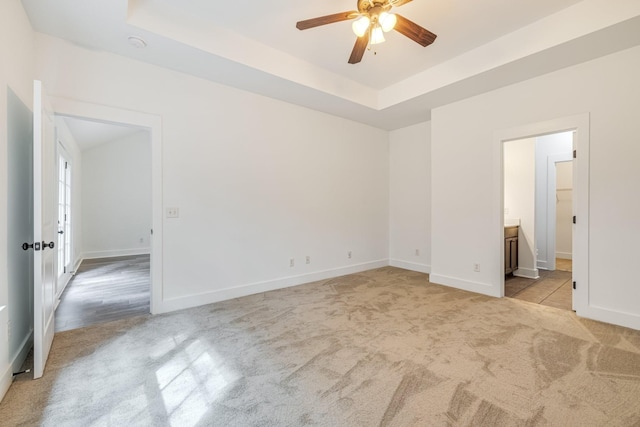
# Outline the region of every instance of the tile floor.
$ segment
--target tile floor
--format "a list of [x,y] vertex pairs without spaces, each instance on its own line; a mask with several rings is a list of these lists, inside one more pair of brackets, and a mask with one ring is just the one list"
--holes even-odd
[[571,271],[572,265],[571,260],[556,259],[556,271],[539,270],[539,279],[533,279],[511,276],[505,277],[505,296],[566,310],[572,310],[572,275]]

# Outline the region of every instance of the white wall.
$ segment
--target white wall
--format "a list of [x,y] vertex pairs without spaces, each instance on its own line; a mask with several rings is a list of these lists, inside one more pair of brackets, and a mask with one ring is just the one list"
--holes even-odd
[[[92,52],[47,36],[38,35],[40,54],[38,71],[52,95],[162,116],[162,200],[164,207],[179,207],[181,216],[176,219],[165,218],[163,224],[163,282],[161,311],[201,304],[235,296],[386,265],[388,257],[388,203],[389,193],[388,132],[103,52]],[[289,267],[289,258],[295,258],[295,267]],[[307,255],[311,257],[310,265],[303,262]]]
[[556,163],[556,185],[557,193],[556,216],[556,258],[572,259],[572,232],[573,200],[572,196],[573,180],[573,163],[571,161]]
[[573,132],[561,132],[536,138],[536,247],[538,251],[537,262],[538,268],[551,270],[555,270],[555,258],[556,216],[555,191],[556,171],[554,166],[555,162],[568,160],[572,159],[573,141]]
[[[629,277],[628,265],[634,265],[640,254],[637,242],[640,238],[640,198],[627,196],[636,192],[635,186],[640,180],[640,170],[637,166],[640,147],[636,142],[640,133],[640,122],[637,118],[637,101],[640,97],[640,47],[631,49],[435,109],[432,114],[432,281],[495,295],[501,293],[499,242],[492,235],[496,221],[495,188],[499,186],[499,176],[493,173],[495,165],[495,136],[497,131],[589,112],[590,121],[589,209],[588,302],[581,315],[640,329],[640,289]],[[482,272],[474,273],[472,265],[479,261],[483,267]]]
[[8,163],[6,172],[7,178],[7,198],[6,209],[8,213],[7,251],[8,263],[7,267],[8,283],[9,348],[14,372],[18,371],[26,357],[32,340],[33,322],[33,251],[23,251],[20,246],[26,242],[33,242],[33,141],[33,113],[10,89],[7,101],[7,153]]
[[390,132],[389,141],[390,170],[389,172],[390,188],[389,206],[390,218],[389,255],[390,265],[430,273],[431,255],[430,239],[431,227],[430,194],[431,188],[430,161],[430,138],[431,126],[430,122],[424,122],[416,125]]
[[71,184],[72,192],[71,196],[72,238],[72,251],[71,256],[74,269],[78,266],[81,260],[82,250],[82,216],[81,214],[82,200],[81,184],[82,180],[82,154],[74,137],[68,128],[64,119],[57,115],[55,119],[56,127],[56,133],[58,141],[63,145],[67,153],[70,157],[71,171]]
[[142,130],[129,136],[105,143],[82,152],[82,161],[83,173],[80,181],[81,191],[82,244],[83,258],[95,258],[141,254],[149,253],[151,222],[151,154],[150,135],[148,131]]
[[[7,104],[7,88],[10,88],[27,108],[32,109],[33,49],[33,37],[28,20],[18,0],[7,0],[0,2],[0,68],[0,171],[7,171]],[[9,287],[18,284],[10,284],[7,273],[8,250],[22,250],[17,248],[7,246],[8,239],[7,230],[12,224],[8,224],[7,209],[0,209],[0,392],[0,398],[4,395],[9,386],[12,379],[11,363],[18,350],[9,344],[8,325],[11,311],[23,309],[19,307],[12,307],[8,306]],[[0,173],[0,206],[6,206],[7,198],[7,173]],[[12,330],[25,330],[24,325],[12,324]],[[13,343],[22,339],[13,340]]]
[[518,231],[518,268],[513,274],[517,276],[533,278],[538,278],[538,272],[535,260],[535,173],[535,138],[505,142],[503,151],[504,165],[504,200],[505,218],[520,219],[520,227]]

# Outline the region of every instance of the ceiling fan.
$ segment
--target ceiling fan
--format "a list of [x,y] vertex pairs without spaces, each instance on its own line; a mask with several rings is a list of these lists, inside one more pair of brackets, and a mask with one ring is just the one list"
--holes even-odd
[[368,45],[384,42],[384,33],[394,29],[414,41],[425,47],[434,42],[437,35],[400,15],[389,13],[392,8],[404,5],[413,0],[357,0],[357,11],[349,11],[305,20],[297,22],[296,26],[300,31],[328,24],[355,19],[352,25],[353,31],[358,37],[348,62],[352,65],[360,62]]

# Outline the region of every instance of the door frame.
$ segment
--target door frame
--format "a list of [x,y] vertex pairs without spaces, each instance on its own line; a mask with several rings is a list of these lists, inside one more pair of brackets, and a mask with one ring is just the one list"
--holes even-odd
[[547,234],[546,238],[547,246],[546,250],[547,254],[547,270],[556,270],[556,223],[557,219],[556,196],[556,186],[557,178],[556,167],[557,163],[565,162],[569,162],[573,160],[571,152],[566,154],[558,154],[547,156],[547,174],[548,178],[547,187],[547,220]]
[[150,133],[151,145],[151,176],[152,218],[151,225],[152,229],[150,249],[151,253],[151,264],[150,311],[152,315],[162,312],[163,292],[163,260],[162,241],[163,237],[162,218],[163,209],[162,200],[162,121],[160,116],[156,115],[64,98],[52,97],[51,101],[57,115],[100,121],[108,123],[129,125],[148,129]]
[[[61,274],[59,270],[56,280],[56,297],[59,301],[60,297],[72,276],[73,260],[70,258],[68,266],[62,266],[65,267],[69,267],[69,269]],[[60,175],[60,165],[59,161],[60,157],[63,157],[68,166],[68,168],[71,172],[71,157],[58,137],[56,131],[56,160],[57,166],[56,168],[58,180]],[[68,233],[73,237],[73,233],[72,228],[74,227],[70,224],[70,230],[64,229],[64,239],[66,240]],[[73,255],[73,238],[69,239],[69,252]],[[73,174],[69,172],[70,185],[73,189],[74,181]],[[56,191],[58,205],[60,201],[60,197],[59,184]],[[58,251],[60,250],[60,245],[56,242]]]
[[494,283],[499,285],[500,297],[504,297],[504,168],[503,146],[505,142],[515,140],[535,137],[569,131],[575,131],[574,148],[577,152],[577,156],[574,160],[574,214],[578,217],[573,229],[573,280],[578,284],[573,293],[573,308],[579,316],[589,317],[589,193],[589,172],[590,116],[589,112],[577,115],[564,117],[496,131],[494,135],[494,199],[493,203],[494,215],[494,237],[493,250],[500,254],[499,264],[495,269]]

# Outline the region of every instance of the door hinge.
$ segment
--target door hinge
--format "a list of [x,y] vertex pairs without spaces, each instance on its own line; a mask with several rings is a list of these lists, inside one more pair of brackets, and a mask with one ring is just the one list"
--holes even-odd
[[68,162],[65,161],[65,169],[68,169]]
[[572,220],[574,225],[575,223],[576,225],[576,216],[574,215]]
[[573,157],[574,159],[577,158],[577,150],[573,150]]
[[576,287],[576,281],[573,281],[572,286],[573,284],[573,288],[575,291]]

